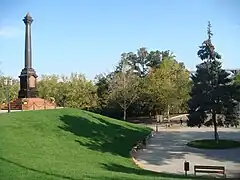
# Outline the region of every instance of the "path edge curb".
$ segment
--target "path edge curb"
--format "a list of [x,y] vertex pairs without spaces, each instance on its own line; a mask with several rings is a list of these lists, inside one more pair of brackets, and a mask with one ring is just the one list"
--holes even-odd
[[[130,150],[130,152],[129,153],[131,158],[135,165],[142,169],[144,169],[144,165],[136,159],[137,157],[136,152],[137,154],[137,152],[134,147]],[[156,132],[154,131],[155,130],[151,131],[151,133],[145,138],[150,137],[150,138],[154,137],[154,136]]]

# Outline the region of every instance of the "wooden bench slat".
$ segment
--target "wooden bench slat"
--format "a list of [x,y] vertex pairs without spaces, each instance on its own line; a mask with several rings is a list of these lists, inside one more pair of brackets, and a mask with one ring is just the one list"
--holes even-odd
[[194,166],[194,169],[214,169],[225,170],[225,167],[221,166]]
[[209,173],[219,173],[223,174],[224,172],[225,171],[220,171],[214,170],[216,171],[212,170],[196,170],[195,172]]
[[196,173],[219,173],[224,175],[225,178],[226,176],[225,171],[225,167],[223,166],[207,166],[199,165],[195,165],[194,168],[194,173],[196,176]]

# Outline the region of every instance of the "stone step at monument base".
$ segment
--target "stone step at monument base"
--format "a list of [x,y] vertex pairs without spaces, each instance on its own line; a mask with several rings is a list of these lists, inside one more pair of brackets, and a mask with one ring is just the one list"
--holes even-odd
[[[21,99],[17,99],[10,102],[10,109],[13,110],[34,110],[55,109],[56,107],[56,103],[51,101],[40,98],[25,98],[23,99],[19,98]],[[7,110],[8,108],[8,104],[3,104],[1,108],[3,110]]]

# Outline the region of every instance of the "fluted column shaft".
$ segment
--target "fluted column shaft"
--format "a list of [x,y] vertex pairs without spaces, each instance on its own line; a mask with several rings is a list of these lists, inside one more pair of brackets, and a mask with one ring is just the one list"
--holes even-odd
[[28,68],[32,68],[32,55],[31,38],[31,24],[33,21],[32,17],[28,13],[23,20],[26,26],[25,33],[25,68],[30,69]]

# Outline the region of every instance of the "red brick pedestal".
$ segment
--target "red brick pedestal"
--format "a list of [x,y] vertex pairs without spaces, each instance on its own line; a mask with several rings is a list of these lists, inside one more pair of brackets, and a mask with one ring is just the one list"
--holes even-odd
[[[22,99],[20,98],[15,100],[10,103],[11,110],[39,110],[50,109],[54,109],[56,108],[56,104],[55,102],[51,102],[48,100],[47,100],[40,98],[28,98]],[[1,109],[3,110],[7,110],[8,109],[8,105],[6,104],[4,105],[3,105]],[[24,103],[23,101],[24,99]]]

